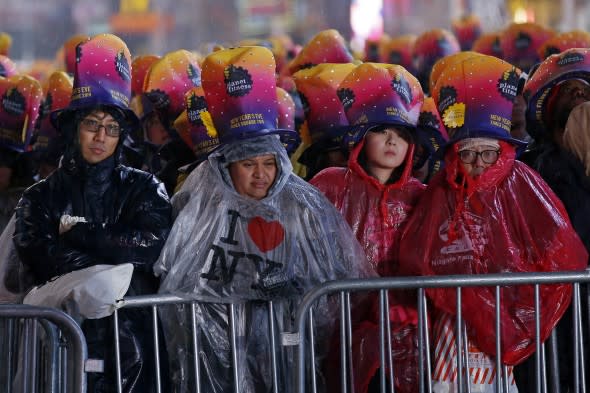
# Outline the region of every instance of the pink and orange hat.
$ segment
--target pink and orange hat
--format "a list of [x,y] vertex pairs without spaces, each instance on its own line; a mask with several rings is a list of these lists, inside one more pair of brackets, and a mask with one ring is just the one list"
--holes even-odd
[[338,95],[338,88],[343,80],[357,65],[350,63],[336,64],[330,63],[324,63],[310,68],[301,70],[293,75],[298,92],[303,104],[306,124],[310,134],[312,143],[317,143],[326,139],[340,138],[349,128],[349,123]]
[[196,157],[196,161],[200,162],[206,159],[209,154],[219,147],[220,144],[217,132],[212,123],[211,116],[208,110],[203,87],[193,87],[185,94],[185,108],[181,114],[174,122],[174,126],[180,137],[193,151]]
[[202,67],[202,83],[209,111],[215,128],[218,132],[220,143],[227,144],[259,136],[276,134],[280,136],[283,143],[288,150],[299,144],[299,136],[295,130],[278,128],[278,106],[276,88],[275,61],[272,53],[268,48],[258,46],[223,49],[212,53],[204,59]]
[[49,115],[54,111],[65,108],[69,105],[71,98],[73,87],[73,82],[71,77],[64,71],[55,71],[49,77],[44,99],[41,106],[41,112],[39,118],[39,126],[34,135],[33,150],[37,151],[47,149],[52,139],[56,138],[60,132],[53,126]]
[[337,92],[339,98],[343,106],[351,128],[343,138],[343,145],[351,147],[360,141],[369,130],[377,126],[385,125],[400,126],[415,129],[417,124],[424,96],[421,86],[417,79],[401,66],[381,63],[365,63],[358,66],[347,75],[341,83]]
[[527,72],[535,64],[542,60],[538,53],[539,49],[543,43],[556,34],[553,30],[535,23],[530,22],[520,24],[514,23],[508,26],[500,35],[500,43],[503,55],[503,59]]
[[580,30],[577,30],[568,32],[559,33],[545,41],[539,49],[539,55],[542,60],[553,54],[558,54],[568,49],[575,48],[590,48],[590,33]]
[[184,108],[185,95],[191,88],[201,86],[201,68],[199,64],[197,56],[191,52],[181,49],[167,54],[152,64],[145,76],[144,81],[143,90],[144,94],[159,114],[167,127],[180,115]]
[[568,79],[572,79],[576,78],[585,80],[590,82],[590,49],[586,48],[573,48],[565,51],[559,54],[552,55],[543,61],[527,81],[524,87],[523,94],[527,102],[526,118],[527,124],[527,132],[535,139],[541,138],[548,133],[547,125],[545,121],[545,117],[547,109],[547,103],[551,90],[558,84]]
[[73,87],[70,104],[65,108],[51,112],[51,120],[57,129],[70,119],[78,110],[91,108],[96,106],[103,105],[116,107],[123,112],[130,127],[134,128],[138,126],[138,119],[129,106],[131,97],[131,55],[125,43],[117,36],[110,34],[99,34],[86,41],[81,42],[76,48],[76,58]]
[[36,79],[23,75],[14,75],[7,78],[0,78],[0,146],[12,150],[19,152],[25,152],[29,147],[29,143],[33,133],[35,124],[39,115],[39,111],[43,96],[42,88],[40,84]]
[[324,63],[349,63],[353,61],[353,57],[344,39],[337,30],[329,29],[320,32],[311,39],[291,62],[288,67],[290,73],[292,74],[302,69],[307,68]]
[[450,139],[446,146],[451,145],[462,139],[482,137],[503,140],[514,144],[518,147],[527,146],[524,142],[513,138],[510,134],[513,104],[517,94],[519,79],[521,71],[512,65],[495,57],[483,55],[478,55],[455,62],[444,69],[437,80],[432,93],[434,99]]

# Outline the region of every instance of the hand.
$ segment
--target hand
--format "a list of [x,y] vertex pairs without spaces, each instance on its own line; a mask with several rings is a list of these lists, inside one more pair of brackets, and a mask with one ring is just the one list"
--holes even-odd
[[59,233],[60,235],[70,230],[75,224],[79,222],[83,222],[85,223],[87,222],[85,218],[84,217],[72,216],[68,215],[64,215],[60,218]]

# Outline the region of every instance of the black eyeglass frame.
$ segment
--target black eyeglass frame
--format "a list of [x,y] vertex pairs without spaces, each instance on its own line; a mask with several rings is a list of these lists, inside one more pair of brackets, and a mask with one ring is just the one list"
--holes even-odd
[[[494,164],[498,159],[500,155],[500,149],[490,149],[484,150],[480,152],[473,150],[466,149],[458,152],[458,156],[461,162],[468,164],[472,164],[476,162],[478,157],[480,157],[482,161],[487,164]],[[473,158],[468,159],[463,153],[468,153]],[[485,158],[486,156],[491,154],[493,152],[491,160],[490,157]]]

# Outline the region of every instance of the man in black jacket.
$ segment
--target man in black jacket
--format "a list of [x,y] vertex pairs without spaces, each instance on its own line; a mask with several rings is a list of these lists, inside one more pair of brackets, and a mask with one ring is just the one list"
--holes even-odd
[[[134,271],[127,295],[151,294],[157,292],[157,281],[152,272],[152,264],[157,259],[171,227],[171,207],[163,184],[153,175],[118,164],[124,136],[137,125],[137,118],[128,107],[130,92],[130,54],[125,44],[117,36],[102,34],[82,43],[77,47],[77,62],[71,104],[65,109],[52,113],[52,120],[68,141],[60,167],[47,178],[26,190],[17,206],[14,243],[21,260],[33,273],[35,284],[42,284],[56,276],[98,264],[133,263]],[[148,314],[131,309],[122,311],[118,320],[121,344],[122,381],[124,392],[149,392],[155,388]],[[112,317],[100,319],[88,319],[81,324],[87,340],[90,358],[105,359],[105,373],[88,374],[88,392],[115,391],[114,351]]]

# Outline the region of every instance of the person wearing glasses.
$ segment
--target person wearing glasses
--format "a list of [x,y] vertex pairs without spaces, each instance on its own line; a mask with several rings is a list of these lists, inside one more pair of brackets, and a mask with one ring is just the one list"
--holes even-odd
[[[127,296],[156,293],[159,282],[151,269],[159,255],[172,225],[171,206],[163,184],[151,174],[121,165],[120,158],[124,138],[137,125],[137,119],[127,105],[130,94],[130,55],[125,43],[114,35],[102,34],[80,44],[71,100],[67,107],[51,113],[53,123],[66,139],[66,148],[59,167],[50,175],[25,191],[17,206],[13,243],[22,262],[31,272],[35,285],[41,285],[55,277],[100,264],[115,265],[132,262],[134,268]],[[151,338],[149,314],[135,310],[122,310],[119,317],[123,392],[151,392],[155,387]],[[104,360],[104,373],[88,373],[88,392],[116,391],[112,317],[87,319],[80,324],[87,340],[89,358]],[[102,68],[96,68],[94,64],[101,64]]]
[[[443,70],[433,89],[433,96],[450,139],[441,149],[446,166],[434,176],[413,211],[401,235],[399,255],[400,270],[407,275],[458,275],[519,272],[547,272],[585,269],[588,254],[574,230],[562,203],[538,174],[524,163],[516,160],[517,153],[527,144],[511,137],[511,121],[520,71],[510,64],[491,56],[481,55],[457,61]],[[474,287],[462,289],[461,315],[464,322],[468,347],[467,366],[470,371],[468,379],[472,391],[494,392],[500,374],[495,365],[496,352],[495,329],[496,304],[494,287]],[[535,350],[535,295],[533,286],[506,286],[501,289],[500,311],[502,328],[501,344],[501,361],[508,369],[507,382],[509,392],[521,391],[513,375],[513,367],[531,356]],[[434,288],[427,291],[431,306],[434,355],[432,380],[434,392],[445,392],[458,390],[455,354],[456,289]],[[566,310],[571,298],[571,286],[561,284],[539,287],[541,341],[545,340]]]

